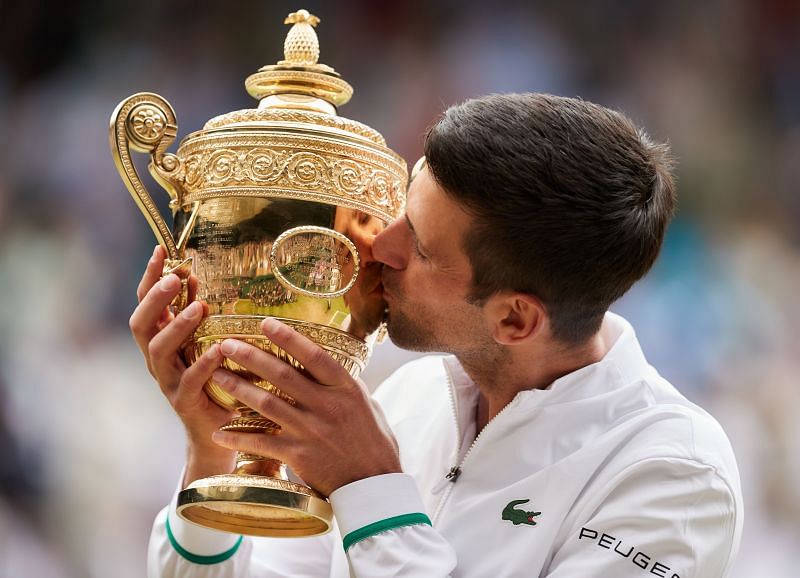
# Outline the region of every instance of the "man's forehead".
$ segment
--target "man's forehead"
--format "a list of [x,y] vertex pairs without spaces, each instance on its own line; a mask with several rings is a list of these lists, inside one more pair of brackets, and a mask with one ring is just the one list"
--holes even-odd
[[406,219],[411,227],[420,236],[421,240],[432,242],[436,239],[443,237],[452,238],[451,233],[455,234],[463,231],[471,226],[472,219],[442,188],[425,167],[413,180],[409,189],[406,210]]
[[436,194],[438,186],[436,182],[431,176],[426,168],[424,168],[416,174],[410,184],[407,196],[406,213],[409,214],[412,220],[418,215],[425,212],[435,201],[434,195]]

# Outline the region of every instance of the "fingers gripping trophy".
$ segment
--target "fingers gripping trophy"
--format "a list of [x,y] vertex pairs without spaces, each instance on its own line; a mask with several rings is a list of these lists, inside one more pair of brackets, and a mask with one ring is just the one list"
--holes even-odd
[[[184,286],[172,305],[177,313],[194,297],[206,303],[208,314],[181,350],[188,365],[214,345],[232,337],[252,344],[303,370],[302,365],[260,332],[263,318],[275,317],[322,347],[355,378],[363,370],[382,323],[385,306],[378,290],[380,271],[376,264],[361,261],[368,240],[403,211],[408,172],[404,160],[386,146],[384,138],[370,127],[337,115],[337,107],[349,101],[353,89],[331,67],[318,63],[317,17],[302,10],[289,15],[285,22],[292,25],[284,45],[285,59],[263,67],[246,79],[247,92],[258,100],[258,108],[234,111],[211,119],[202,129],[183,138],[175,154],[166,152],[177,132],[176,115],[167,101],[154,93],[138,93],[122,101],[111,116],[110,145],[120,175],[167,254],[163,275],[176,273]],[[238,453],[234,472],[195,481],[178,495],[178,513],[187,520],[211,528],[258,536],[311,536],[330,530],[333,513],[327,500],[311,488],[288,477],[285,464],[269,457]],[[211,399],[237,415],[221,429],[279,435],[280,427],[230,396],[212,380],[204,388]],[[149,172],[169,195],[174,224],[169,228],[139,177],[131,159],[132,151],[150,154]],[[226,359],[226,367],[290,403],[295,401],[265,380]]]

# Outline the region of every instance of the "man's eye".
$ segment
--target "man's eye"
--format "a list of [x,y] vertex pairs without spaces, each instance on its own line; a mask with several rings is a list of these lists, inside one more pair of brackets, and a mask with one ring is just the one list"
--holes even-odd
[[414,242],[413,246],[414,254],[422,260],[427,260],[428,258],[421,252],[418,244]]

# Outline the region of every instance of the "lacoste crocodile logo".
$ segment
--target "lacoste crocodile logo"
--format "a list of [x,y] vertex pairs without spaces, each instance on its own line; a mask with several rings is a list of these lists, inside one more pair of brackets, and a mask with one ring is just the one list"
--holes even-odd
[[535,526],[537,524],[534,518],[542,514],[540,512],[519,510],[514,507],[529,502],[529,499],[524,499],[522,500],[514,500],[508,503],[502,512],[502,520],[506,520],[511,522],[515,525],[523,524]]

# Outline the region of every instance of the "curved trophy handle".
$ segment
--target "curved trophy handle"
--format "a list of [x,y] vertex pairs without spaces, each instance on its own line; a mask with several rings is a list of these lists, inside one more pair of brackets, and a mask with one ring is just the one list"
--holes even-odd
[[[179,173],[180,161],[174,154],[164,154],[165,149],[174,141],[177,131],[176,116],[170,104],[160,96],[152,93],[137,93],[122,101],[111,115],[109,132],[111,152],[118,171],[129,192],[142,212],[160,244],[168,251],[163,274],[176,273],[181,278],[183,288],[173,305],[182,310],[188,302],[188,278],[191,271],[191,260],[183,258],[183,250],[187,235],[181,235],[181,244],[176,242],[169,228],[142,182],[131,159],[131,150],[151,155],[150,169],[156,179],[168,192],[174,202],[179,202],[178,190],[170,183],[170,176]],[[199,207],[195,206],[190,221],[194,220]]]
[[[269,257],[272,272],[279,283],[286,289],[296,294],[330,299],[343,295],[349,291],[355,283],[360,269],[360,256],[355,244],[345,235],[329,228],[314,226],[298,226],[283,232],[273,242]],[[321,282],[313,280],[309,286],[304,282],[318,272],[325,280]],[[320,251],[324,251],[327,245],[329,260],[320,259]],[[292,273],[286,274],[283,269],[297,269]]]

